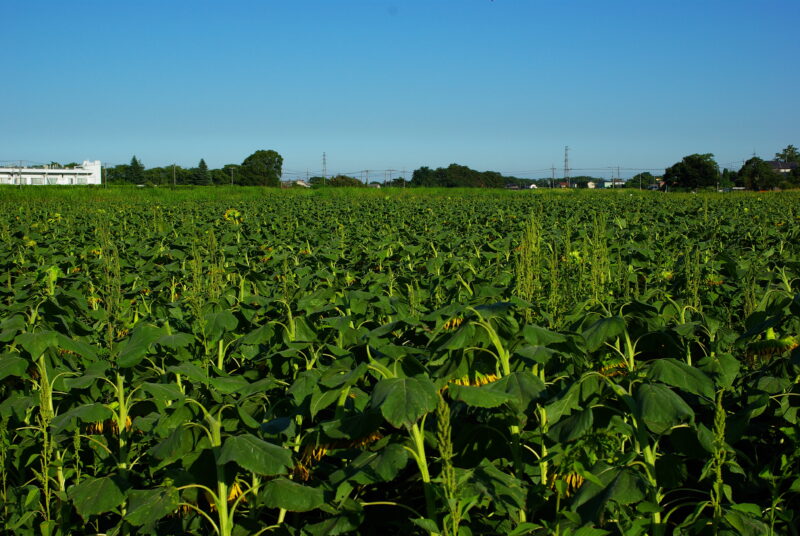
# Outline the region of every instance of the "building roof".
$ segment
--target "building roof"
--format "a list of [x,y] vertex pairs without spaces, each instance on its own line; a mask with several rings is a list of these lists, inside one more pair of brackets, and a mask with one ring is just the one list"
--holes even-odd
[[798,162],[785,162],[774,160],[771,161],[768,161],[768,163],[774,170],[778,171],[787,172],[798,168]]

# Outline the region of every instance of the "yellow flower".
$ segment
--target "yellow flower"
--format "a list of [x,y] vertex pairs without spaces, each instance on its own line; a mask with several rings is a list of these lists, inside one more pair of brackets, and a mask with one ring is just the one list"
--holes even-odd
[[240,212],[233,208],[228,208],[223,215],[223,219],[236,225],[240,224],[243,218]]

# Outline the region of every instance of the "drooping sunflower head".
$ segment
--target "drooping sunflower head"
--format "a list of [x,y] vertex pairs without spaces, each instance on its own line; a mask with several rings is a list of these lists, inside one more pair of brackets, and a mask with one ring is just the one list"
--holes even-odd
[[237,210],[233,208],[228,208],[223,215],[224,220],[237,225],[241,223],[243,219],[242,214]]

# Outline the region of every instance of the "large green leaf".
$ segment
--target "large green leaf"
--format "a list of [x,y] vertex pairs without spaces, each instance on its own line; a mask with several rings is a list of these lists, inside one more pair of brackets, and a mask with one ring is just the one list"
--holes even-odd
[[138,365],[147,353],[151,345],[157,341],[163,333],[163,330],[154,326],[145,324],[139,324],[133,331],[130,337],[121,343],[117,360],[117,364],[124,369]]
[[322,390],[316,389],[312,395],[309,409],[313,418],[318,413],[337,401],[340,396],[342,389],[330,389]]
[[694,412],[680,396],[665,385],[659,384],[642,384],[637,389],[635,399],[639,409],[641,417],[648,429],[657,434],[663,434],[673,427],[694,418]]
[[0,380],[9,376],[15,376],[17,377],[25,375],[30,362],[20,357],[7,354],[5,354],[0,357]]
[[449,385],[448,390],[453,399],[458,400],[474,407],[491,408],[497,407],[511,400],[513,396],[507,393],[497,390],[491,390],[485,387],[453,385]]
[[523,336],[527,342],[534,346],[546,346],[559,343],[566,342],[567,338],[565,335],[552,331],[540,326],[531,324],[523,327]]
[[552,425],[558,422],[562,417],[567,416],[574,410],[580,409],[579,401],[581,390],[581,385],[577,382],[572,384],[565,390],[554,400],[545,406],[547,418],[547,422]]
[[325,501],[324,492],[320,489],[300,484],[284,478],[278,478],[268,482],[260,496],[268,507],[273,508],[282,508],[288,511],[299,512],[304,512],[312,510],[322,506]]
[[145,382],[142,386],[143,390],[148,393],[151,397],[159,402],[164,403],[177,400],[182,400],[185,398],[179,387],[175,383],[165,384],[160,384]]
[[226,332],[232,331],[236,329],[238,325],[238,321],[234,315],[229,311],[223,311],[205,314],[203,318],[203,329],[204,335],[208,343],[216,343],[222,336]]
[[111,418],[113,414],[104,404],[98,403],[89,403],[71,409],[55,417],[51,423],[55,431],[61,431],[65,429],[74,429],[76,419],[82,422],[99,422]]
[[646,487],[640,475],[628,468],[621,468],[609,466],[603,462],[599,462],[591,469],[592,473],[602,485],[587,480],[572,500],[571,508],[578,511],[585,521],[596,520],[604,512],[606,503],[610,500],[622,505],[632,504],[644,500]]
[[590,407],[567,418],[562,419],[548,430],[547,436],[557,442],[564,443],[572,441],[581,437],[593,427],[593,413]]
[[35,360],[39,358],[48,348],[57,347],[58,343],[57,333],[53,331],[41,331],[32,333],[23,333],[17,336],[16,340],[31,356]]
[[68,495],[80,516],[85,520],[94,515],[110,512],[123,503],[125,497],[122,491],[113,478],[109,477],[96,478],[92,477],[87,477],[82,481],[66,490]]
[[713,399],[715,393],[713,381],[708,376],[698,369],[675,359],[669,358],[656,360],[647,372],[647,376],[652,379],[693,394],[703,396],[709,399]]
[[158,345],[173,349],[188,347],[195,339],[191,334],[183,333],[173,333],[171,334],[165,334],[159,337],[155,342]]
[[268,476],[286,473],[287,469],[293,465],[291,451],[282,447],[264,441],[250,434],[228,437],[219,453],[218,463],[234,462],[245,469],[261,475]]
[[130,490],[128,493],[128,506],[125,520],[134,525],[141,526],[149,523],[153,523],[173,512],[179,506],[179,499],[178,492],[173,488],[162,488],[150,490]]
[[517,371],[505,376],[496,382],[488,384],[485,389],[495,392],[501,392],[510,396],[509,403],[514,410],[521,414],[526,414],[531,403],[537,400],[542,396],[546,389],[544,384],[541,379],[529,371]]
[[379,381],[375,386],[372,395],[372,406],[379,409],[388,422],[397,427],[410,426],[425,414],[434,410],[437,404],[437,393],[434,385],[428,378],[392,378]]
[[625,322],[623,318],[619,316],[611,316],[613,317],[603,318],[594,323],[584,330],[582,334],[586,342],[586,346],[589,351],[594,351],[601,347],[605,342],[622,335],[625,329]]

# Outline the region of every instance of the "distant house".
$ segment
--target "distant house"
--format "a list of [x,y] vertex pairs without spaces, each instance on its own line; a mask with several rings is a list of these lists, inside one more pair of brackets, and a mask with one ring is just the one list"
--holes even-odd
[[57,166],[25,167],[20,166],[12,167],[0,167],[0,184],[19,185],[89,185],[93,184],[98,185],[102,183],[101,176],[101,161],[85,161],[81,164],[70,168]]
[[772,169],[778,173],[787,174],[798,168],[798,162],[783,162],[774,160],[767,163],[772,167]]
[[595,182],[593,181],[588,181],[586,184],[586,188],[591,189],[595,189],[597,186]]
[[302,188],[309,188],[312,186],[304,180],[289,180],[287,181],[281,181],[281,188],[293,188],[297,187]]

